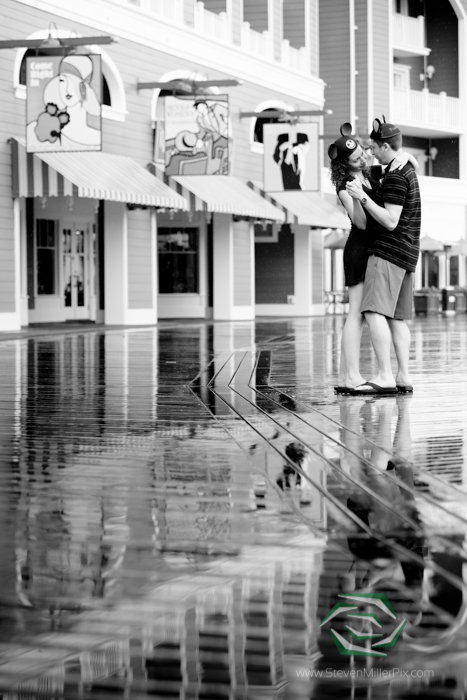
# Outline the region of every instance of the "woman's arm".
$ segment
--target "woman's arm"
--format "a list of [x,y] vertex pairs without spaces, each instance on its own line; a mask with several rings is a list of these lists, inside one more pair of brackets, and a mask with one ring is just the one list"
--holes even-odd
[[353,224],[355,224],[359,229],[364,230],[366,229],[367,221],[364,211],[359,201],[351,197],[346,190],[342,190],[337,194],[340,200],[347,212]]
[[390,171],[403,168],[409,162],[416,171],[419,167],[419,164],[415,157],[411,154],[402,150],[394,159],[391,166]]

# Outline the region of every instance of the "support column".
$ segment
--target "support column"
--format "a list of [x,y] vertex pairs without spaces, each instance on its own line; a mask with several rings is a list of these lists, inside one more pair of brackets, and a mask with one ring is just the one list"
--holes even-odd
[[214,278],[213,285],[214,289],[213,296],[213,320],[232,320],[233,316],[234,298],[234,275],[233,244],[233,227],[232,216],[225,214],[213,214],[214,219],[213,252],[213,268]]
[[309,227],[301,225],[293,227],[295,231],[294,238],[294,294],[295,300],[294,315],[307,316],[311,314],[312,298],[312,261],[311,238]]
[[105,212],[105,235],[105,324],[110,325],[125,325],[128,302],[128,284],[127,213],[126,204],[106,201]]
[[414,289],[420,289],[422,286],[422,272],[423,258],[423,254],[421,253],[417,264],[414,276]]

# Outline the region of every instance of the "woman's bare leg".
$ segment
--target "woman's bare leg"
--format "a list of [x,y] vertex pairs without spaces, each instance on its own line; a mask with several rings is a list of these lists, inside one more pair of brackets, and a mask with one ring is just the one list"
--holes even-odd
[[342,334],[340,367],[338,381],[339,386],[345,386],[350,388],[354,388],[365,382],[364,378],[361,376],[359,367],[361,338],[363,322],[363,317],[360,311],[363,291],[363,282],[348,288],[349,298],[349,311],[347,316]]

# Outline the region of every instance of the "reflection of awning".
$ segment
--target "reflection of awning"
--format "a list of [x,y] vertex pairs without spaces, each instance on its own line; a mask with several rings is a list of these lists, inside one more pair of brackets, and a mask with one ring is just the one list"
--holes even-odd
[[80,152],[28,154],[21,139],[11,139],[12,153],[13,197],[38,197],[71,196],[130,203],[139,205],[187,210],[188,202],[129,157],[100,152]]
[[249,186],[273,204],[284,211],[286,218],[286,223],[310,226],[319,228],[350,229],[350,222],[342,207],[322,197],[319,193],[298,191],[286,191],[278,193],[266,193],[258,182],[248,182]]
[[171,176],[167,178],[159,169],[154,168],[155,174],[189,201],[193,211],[206,211],[283,222],[284,218],[284,213],[253,191],[245,184],[233,176],[215,175]]
[[420,251],[444,251],[444,244],[440,241],[432,238],[428,235],[420,237]]
[[348,237],[348,233],[338,230],[332,231],[324,237],[324,247],[330,249],[343,249]]

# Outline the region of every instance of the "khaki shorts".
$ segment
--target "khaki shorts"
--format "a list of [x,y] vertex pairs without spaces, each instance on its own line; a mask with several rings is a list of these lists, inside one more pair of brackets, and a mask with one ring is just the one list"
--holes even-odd
[[407,320],[412,319],[413,307],[413,273],[405,270],[388,261],[371,254],[368,260],[365,276],[361,309],[362,313],[366,311],[378,313],[386,317],[401,320]]

